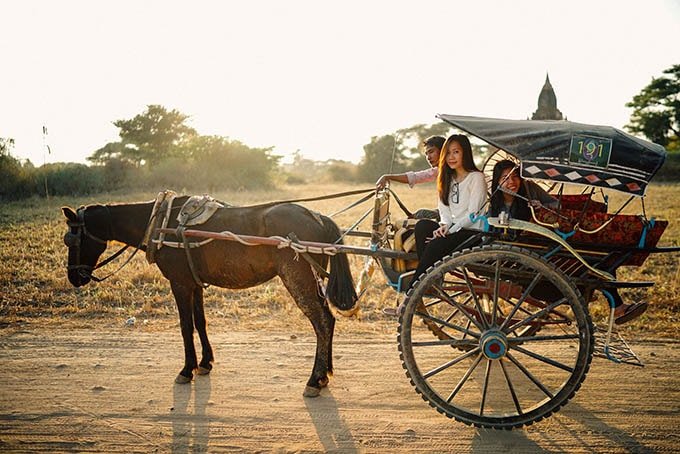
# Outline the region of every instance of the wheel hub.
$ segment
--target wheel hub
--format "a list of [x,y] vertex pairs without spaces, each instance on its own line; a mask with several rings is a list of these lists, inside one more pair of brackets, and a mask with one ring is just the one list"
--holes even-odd
[[498,330],[489,330],[482,335],[480,339],[480,347],[485,357],[491,360],[499,359],[505,356],[507,352],[507,348],[508,344],[506,335],[502,332]]

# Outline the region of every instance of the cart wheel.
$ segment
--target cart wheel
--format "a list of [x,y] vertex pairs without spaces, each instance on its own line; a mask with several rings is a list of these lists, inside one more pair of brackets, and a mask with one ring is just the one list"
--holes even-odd
[[492,245],[459,252],[440,261],[422,275],[408,294],[399,322],[399,347],[402,364],[417,392],[437,411],[467,424],[498,429],[510,429],[531,424],[559,410],[578,390],[589,368],[593,353],[592,323],[579,292],[563,273],[532,252],[513,246]]

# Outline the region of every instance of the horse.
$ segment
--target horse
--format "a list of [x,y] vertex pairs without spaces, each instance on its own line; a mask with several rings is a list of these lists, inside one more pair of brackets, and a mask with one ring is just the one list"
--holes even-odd
[[[329,260],[327,255],[317,253],[305,255],[311,261],[296,260],[296,252],[271,246],[251,246],[229,241],[213,241],[190,250],[191,261],[182,248],[162,247],[155,251],[155,263],[170,284],[179,315],[184,347],[184,364],[174,381],[178,383],[191,383],[194,371],[201,375],[210,373],[215,358],[207,334],[203,300],[204,286],[209,285],[233,289],[246,289],[263,283],[278,276],[300,309],[312,324],[317,339],[314,364],[303,393],[305,397],[317,397],[333,372],[332,347],[335,319],[328,303],[345,315],[357,309],[357,299],[347,256],[341,253],[330,256],[330,274],[324,295],[318,271],[312,269],[313,261],[325,270]],[[68,279],[73,286],[80,287],[95,279],[92,274],[109,241],[116,241],[145,251],[147,247],[143,242],[147,230],[153,225],[152,214],[155,202],[146,202],[90,205],[76,209],[61,207],[69,228],[64,238],[68,251]],[[202,230],[217,232],[227,231],[240,235],[289,237],[292,233],[303,240],[341,244],[341,234],[336,224],[329,218],[292,203],[272,203],[247,207],[222,206],[201,226]],[[194,326],[198,333],[202,348],[202,358],[198,363],[193,338]],[[172,202],[172,211],[178,210],[189,197],[183,195]],[[171,215],[167,227],[172,228],[179,224]]]

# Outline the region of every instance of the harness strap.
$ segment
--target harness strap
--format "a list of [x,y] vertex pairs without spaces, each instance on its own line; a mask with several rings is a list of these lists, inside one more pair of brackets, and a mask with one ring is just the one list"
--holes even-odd
[[109,257],[103,261],[97,264],[93,269],[94,270],[104,266],[119,256],[126,250],[129,248],[129,245],[124,245],[123,247]]
[[[140,249],[136,247],[132,254],[115,270],[103,277],[99,278],[90,273],[89,277],[96,282],[101,282],[107,279],[119,271],[128,264]],[[108,263],[121,254],[130,246],[126,245],[113,255],[104,261],[96,265],[92,270],[93,271]]]
[[394,191],[390,188],[388,188],[389,191],[394,198],[398,205],[407,216],[408,217],[412,217],[412,214],[413,215],[398,197]]
[[186,227],[184,226],[179,226],[176,230],[176,234],[181,238],[183,243],[188,265],[192,274],[193,279],[199,287],[206,288],[210,285],[205,283],[200,279],[195,268],[193,260],[191,254],[191,248],[188,239],[184,234]]
[[[297,255],[301,256],[309,263],[313,270],[324,278],[329,278],[330,275],[325,268],[324,268],[309,255],[307,251],[295,251]],[[298,244],[300,240],[294,232],[288,233],[288,238],[294,242]]]
[[337,215],[342,213],[354,207],[359,205],[364,202],[368,200],[374,196],[375,195],[371,192],[366,195],[358,200],[349,205],[348,206],[328,215],[328,217],[332,218]]
[[373,212],[374,212],[374,207],[372,207],[366,211],[354,224],[347,229],[341,235],[333,244],[337,244],[343,240],[345,236],[346,236],[351,232],[362,222]]
[[172,209],[172,203],[176,196],[174,192],[167,190],[159,192],[155,200],[152,210],[150,220],[148,224],[141,244],[146,247],[146,258],[148,263],[155,263],[155,256],[157,251],[162,247],[165,234],[161,232],[158,239],[153,238],[155,234],[154,230],[160,224],[161,227],[167,227],[167,223]]

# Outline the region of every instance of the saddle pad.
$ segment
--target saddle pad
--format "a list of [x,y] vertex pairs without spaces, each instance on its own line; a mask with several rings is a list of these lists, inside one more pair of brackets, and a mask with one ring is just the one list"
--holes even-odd
[[224,208],[224,205],[206,194],[202,196],[193,196],[188,199],[182,207],[177,217],[177,220],[181,226],[186,226],[199,225],[208,221],[213,214],[220,208]]

